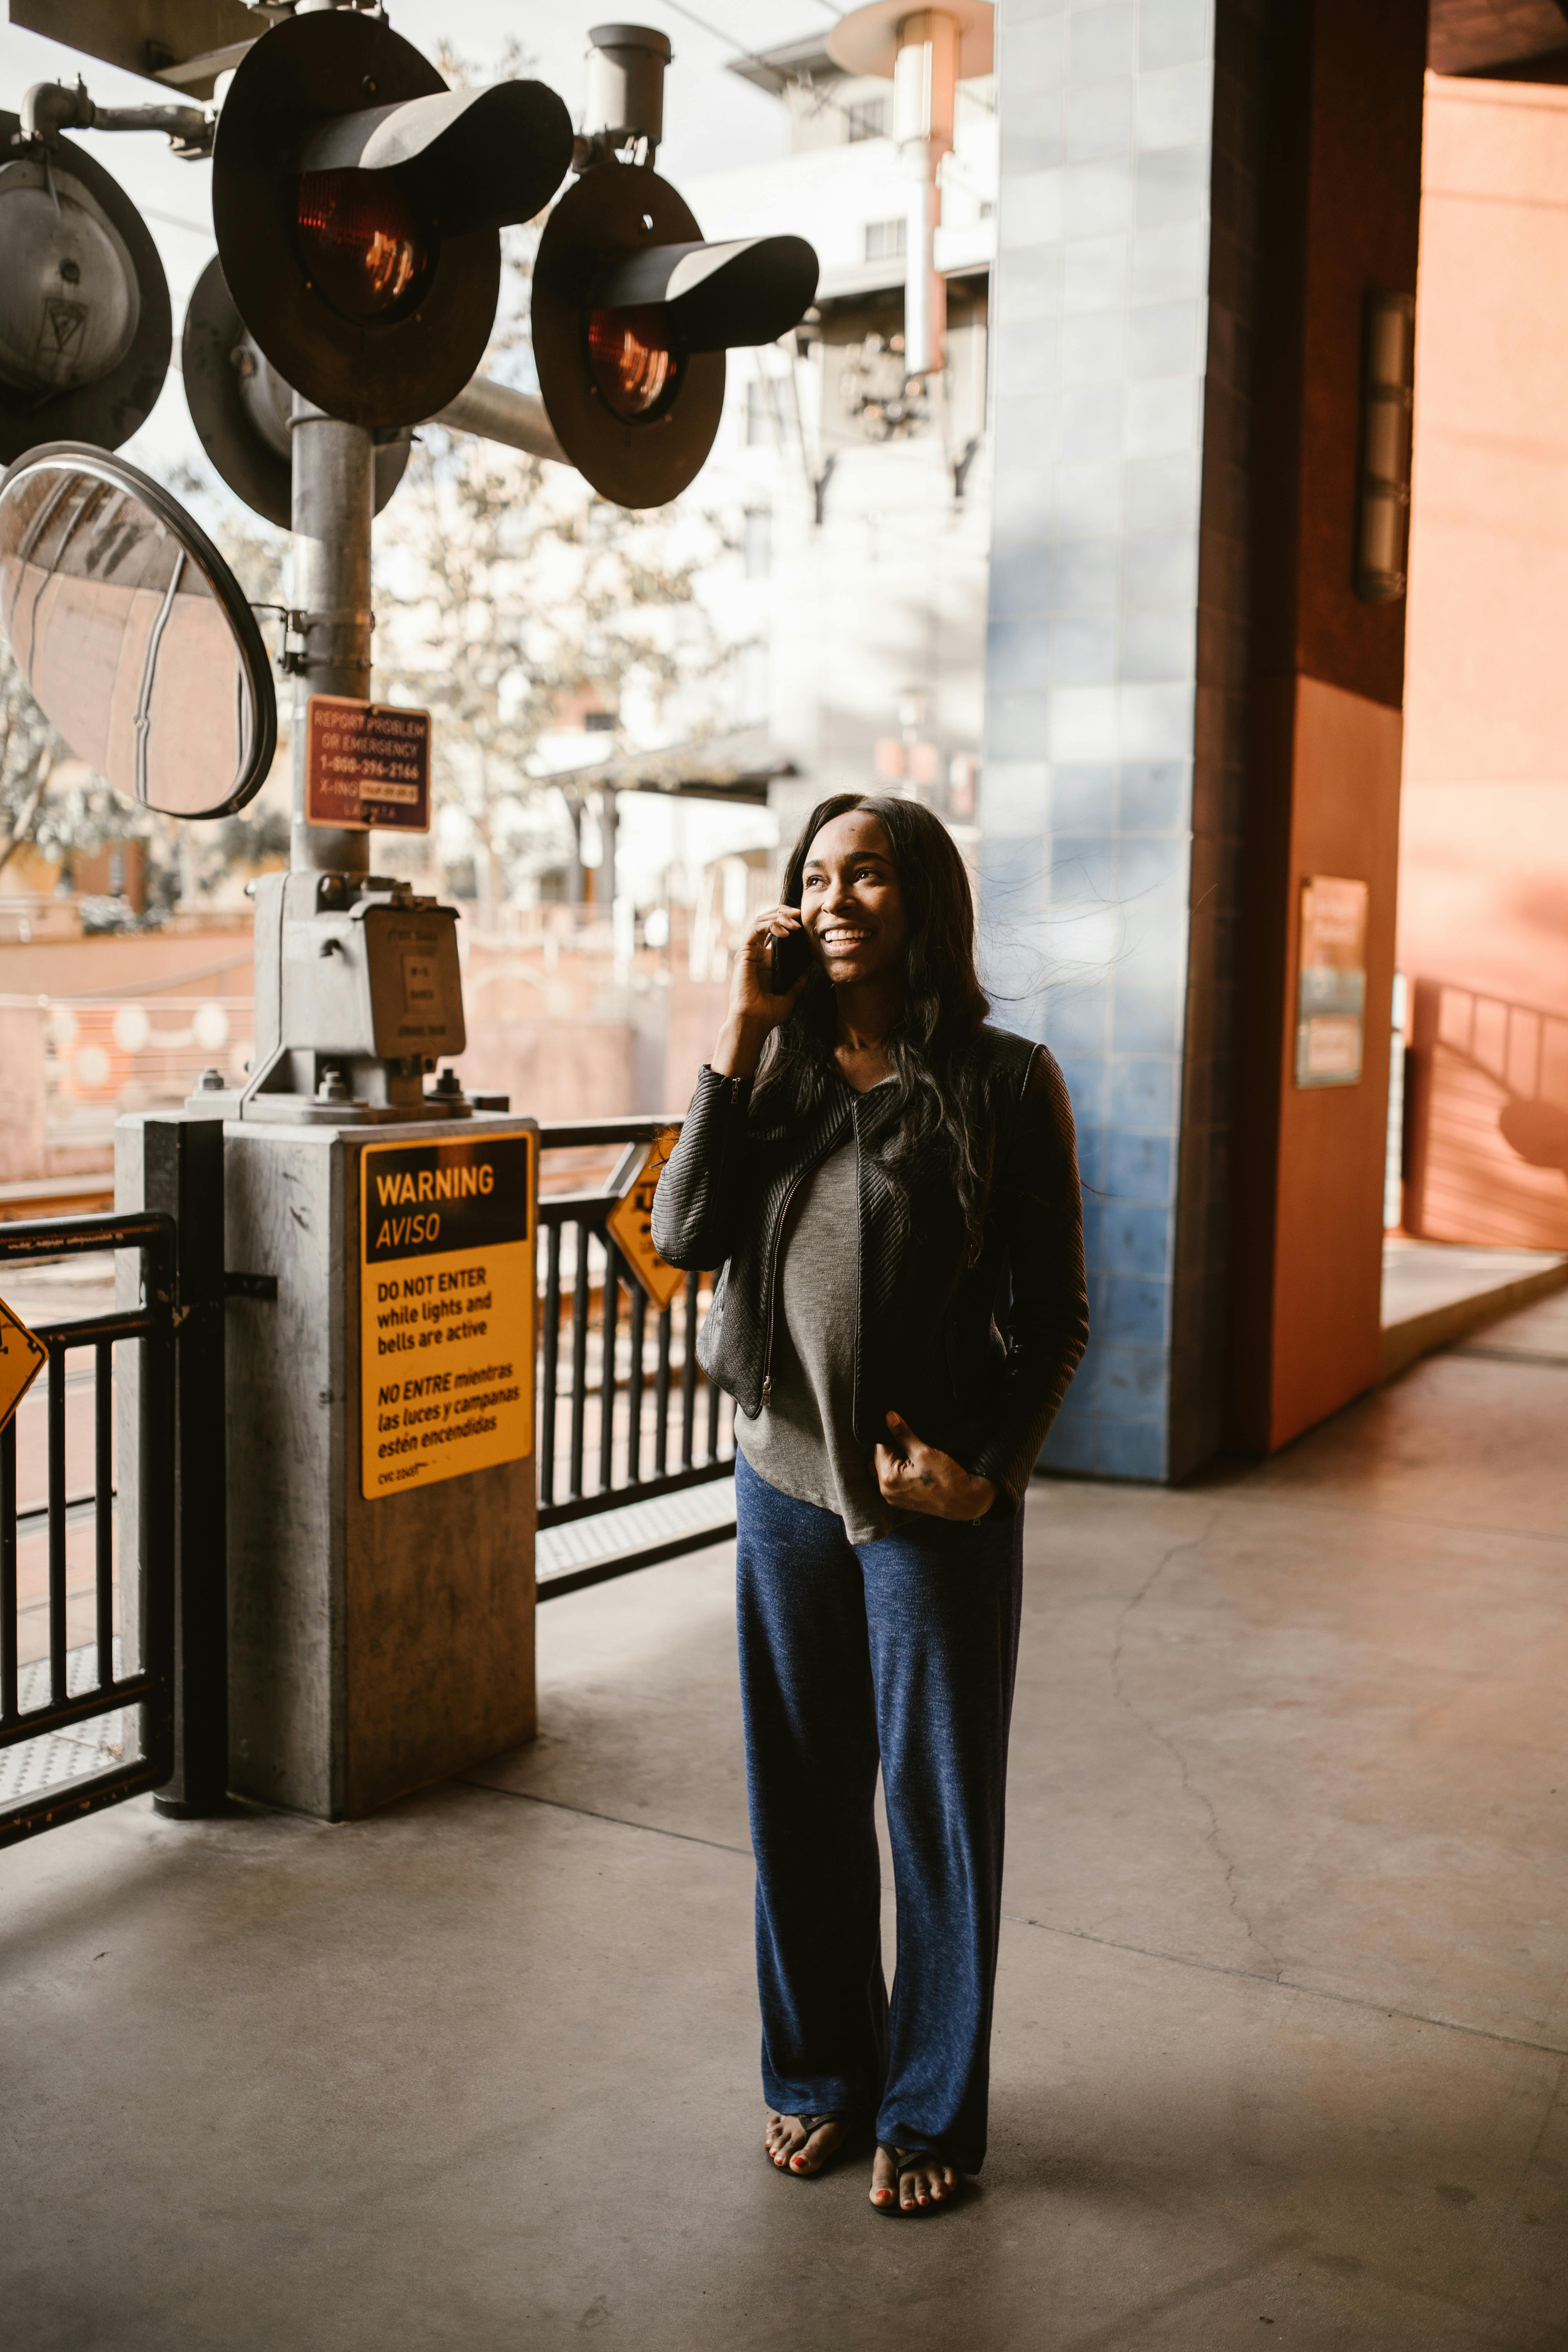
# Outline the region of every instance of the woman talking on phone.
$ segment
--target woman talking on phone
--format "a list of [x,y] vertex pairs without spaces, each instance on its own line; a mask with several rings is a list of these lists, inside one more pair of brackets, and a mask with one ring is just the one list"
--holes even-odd
[[[739,1641],[752,1840],[767,2155],[799,2178],[875,2128],[872,2207],[896,2216],[936,2210],[983,2162],[1001,1890],[1006,1747],[1018,1641],[1024,1491],[1089,1335],[1072,1112],[1059,1070],[1045,1048],[986,1024],[967,874],[946,828],[918,803],[840,794],[816,809],[790,857],[782,903],[757,918],[735,965],[727,1018],[654,1200],[653,1238],[675,1265],[722,1269],[698,1349],[706,1371],[735,1398]],[[899,1948],[889,2001],[881,1962],[879,1863],[872,1805],[880,1765],[895,1875]]]

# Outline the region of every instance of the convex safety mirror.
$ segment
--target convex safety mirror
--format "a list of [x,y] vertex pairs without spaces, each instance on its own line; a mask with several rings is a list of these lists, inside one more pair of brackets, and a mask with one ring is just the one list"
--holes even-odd
[[0,629],[31,692],[73,752],[122,795],[153,811],[182,818],[223,817],[244,806],[262,785],[277,747],[276,696],[265,646],[240,586],[215,547],[178,502],[128,463],[86,444],[55,443],[28,452],[0,478]]

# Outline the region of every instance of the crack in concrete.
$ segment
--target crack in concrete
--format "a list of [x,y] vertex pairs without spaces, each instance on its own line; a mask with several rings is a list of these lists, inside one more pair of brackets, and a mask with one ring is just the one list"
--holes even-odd
[[522,1801],[684,1843],[691,1843],[752,1860],[752,1849],[671,1828],[657,1822],[614,1815],[564,1800],[487,1780],[471,1774],[455,1776],[459,1784]]
[[[1330,2003],[1568,2061],[1568,2050],[1554,2044],[1304,1982],[1280,1973],[1276,1976],[1099,1934],[1041,1918],[1003,1911],[1003,1920],[1046,1934],[1189,1969],[1289,1991],[1295,1997]],[[751,1861],[751,1850],[653,1822],[609,1813],[466,1775],[458,1777],[460,1785],[640,1833],[691,1843]],[[1561,2084],[1566,2066],[1555,2079]]]
[[1293,1998],[1321,2001],[1531,2053],[1568,2060],[1568,2051],[1563,2046],[1413,2009],[1384,2000],[1344,1993],[1285,1975],[1272,1976],[1261,1970],[1202,1958],[1166,1948],[1144,1945],[1024,1914],[1002,1913],[1003,1921],[1045,1934],[1197,1971],[1291,1993]]
[[1242,1906],[1236,1882],[1237,1862],[1223,1843],[1217,1812],[1206,1791],[1194,1779],[1189,1759],[1176,1740],[1134,1704],[1123,1685],[1122,1656],[1128,1624],[1177,1556],[1202,1547],[1214,1532],[1221,1513],[1216,1508],[1198,1534],[1169,1547],[1120,1613],[1110,1662],[1111,1685],[1117,1700],[1136,1723],[1168,1752],[1178,1767],[1182,1792],[1198,1801],[1207,1817],[1206,1841],[1223,1867],[1228,1910],[1242,1926],[1249,1942],[1267,1958],[1275,1982],[1284,1981],[1284,1964],[1261,1937]]
[[1568,2058],[1564,2058],[1555,2075],[1540,2124],[1508,2198],[1505,2211],[1511,2217],[1530,2186],[1530,2176],[1551,2125],[1554,2112],[1562,2097],[1565,2079],[1568,2075]]

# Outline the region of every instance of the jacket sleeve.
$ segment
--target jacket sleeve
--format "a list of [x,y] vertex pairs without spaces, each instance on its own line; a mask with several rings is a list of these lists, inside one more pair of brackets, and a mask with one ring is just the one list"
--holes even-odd
[[741,1160],[752,1079],[724,1077],[703,1066],[679,1139],[657,1184],[650,1217],[654,1245],[669,1264],[684,1269],[713,1270],[724,1264],[731,1254],[736,1223]]
[[1054,1058],[1040,1047],[1029,1066],[1016,1118],[1005,1187],[998,1204],[1011,1268],[1011,1307],[1007,1320],[1008,1356],[1002,1391],[989,1417],[986,1436],[968,1466],[974,1475],[994,1480],[999,1490],[992,1516],[1008,1517],[1020,1507],[1036,1460],[1088,1342],[1089,1324],[1080,1193],[1073,1117],[1065,1081]]

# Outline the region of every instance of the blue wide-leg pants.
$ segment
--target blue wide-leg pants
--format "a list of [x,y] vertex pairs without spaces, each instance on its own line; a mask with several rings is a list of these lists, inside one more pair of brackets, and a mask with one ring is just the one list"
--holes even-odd
[[[740,1458],[736,1462],[738,1628],[752,1832],[757,1867],[756,1937],[764,2096],[781,2113],[838,2111],[875,2116],[878,2138],[899,2147],[930,2149],[963,2172],[978,2171],[985,2150],[991,2022],[1000,1919],[1006,1751],[1020,1623],[1022,1516],[978,1526],[915,1518],[880,1540],[852,1546],[837,1515],[780,1494]],[[890,2001],[881,1969],[879,1865],[872,1803],[881,1765],[897,1896],[898,1949]]]

